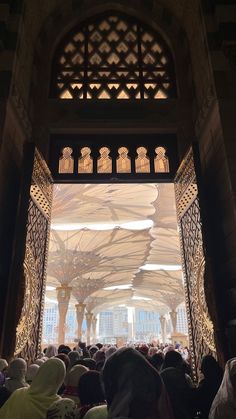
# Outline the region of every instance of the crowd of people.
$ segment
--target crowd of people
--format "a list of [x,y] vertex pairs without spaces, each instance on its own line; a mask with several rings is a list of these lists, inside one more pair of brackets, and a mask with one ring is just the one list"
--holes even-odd
[[80,342],[77,347],[72,349],[62,344],[58,347],[51,345],[29,366],[23,358],[15,358],[8,364],[6,360],[0,358],[0,419],[136,419],[236,419],[236,358],[229,360],[226,364],[224,374],[213,355],[207,355],[203,357],[199,373],[200,377],[197,384],[194,379],[188,351],[177,346],[167,345],[160,347],[145,344],[125,347],[119,349],[115,346],[98,344],[90,346]]

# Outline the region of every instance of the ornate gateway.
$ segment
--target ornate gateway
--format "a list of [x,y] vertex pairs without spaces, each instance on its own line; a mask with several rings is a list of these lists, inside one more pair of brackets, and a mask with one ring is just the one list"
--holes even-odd
[[[24,164],[24,169],[18,215],[18,224],[16,228],[16,238],[12,272],[11,275],[11,283],[16,289],[16,302],[11,301],[10,305],[15,303],[16,307],[15,313],[16,321],[14,325],[16,332],[12,331],[13,341],[5,351],[7,357],[13,355],[22,357],[30,362],[36,358],[39,352],[40,348],[45,281],[45,275],[47,258],[50,218],[52,199],[52,181],[50,173],[42,157],[31,143],[26,149]],[[12,305],[8,309],[8,318],[12,317]]]
[[203,243],[202,230],[202,220],[200,211],[199,196],[194,161],[193,149],[191,148],[183,160],[177,173],[175,180],[175,184],[177,211],[181,240],[181,249],[183,264],[186,300],[190,341],[190,346],[193,363],[194,375],[197,376],[202,356],[211,353],[215,353],[214,333],[213,324],[209,315],[206,299],[206,286],[205,282],[206,278],[205,267],[205,251]]

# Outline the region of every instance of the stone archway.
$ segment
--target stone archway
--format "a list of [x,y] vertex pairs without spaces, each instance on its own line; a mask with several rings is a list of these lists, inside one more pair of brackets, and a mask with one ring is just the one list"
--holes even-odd
[[[57,103],[49,103],[47,93],[50,75],[50,65],[44,65],[52,55],[53,48],[57,40],[57,34],[67,30],[73,20],[72,14],[78,13],[77,19],[98,9],[94,1],[90,9],[84,3],[82,9],[75,9],[72,2],[63,7],[61,2],[53,9],[49,4],[45,9],[46,13],[39,14],[33,26],[31,44],[26,48],[25,33],[21,33],[21,42],[18,52],[19,59],[12,74],[12,85],[5,126],[2,153],[2,158],[8,171],[19,169],[22,155],[22,143],[31,136],[31,128],[33,128],[33,137],[43,152],[47,156],[50,131],[63,131],[74,130],[78,132],[96,130],[103,132],[107,129],[114,130],[118,129],[120,121],[125,121],[123,128],[124,132],[133,128],[147,130],[172,130],[178,133],[180,155],[182,156],[188,142],[197,135],[201,148],[201,158],[203,162],[207,154],[206,149],[210,148],[213,126],[214,136],[212,143],[221,144],[221,155],[224,160],[223,165],[224,177],[229,175],[221,123],[215,97],[215,90],[210,60],[202,45],[205,41],[207,45],[203,15],[199,11],[198,4],[190,4],[186,11],[183,2],[177,6],[176,2],[168,1],[168,8],[157,6],[156,2],[143,2],[143,7],[134,0],[128,10],[124,1],[120,1],[118,7],[133,14],[137,8],[141,14],[168,33],[177,62],[177,71],[181,100],[177,103],[167,103],[162,107],[153,108],[147,105],[145,112],[140,106],[115,108],[111,112],[107,106],[82,108],[74,105],[69,108]],[[220,302],[220,311],[223,323],[218,327],[218,333],[222,342],[225,338],[222,324],[226,327],[226,323],[235,314],[229,299],[231,309],[226,314],[223,309],[223,303]],[[214,202],[224,218],[224,211],[219,200],[224,191],[216,187],[214,196],[209,197],[208,204],[208,215],[210,215],[211,206]],[[212,237],[221,237],[226,248],[230,249],[217,224],[217,220],[213,220],[211,231]],[[221,179],[219,172],[215,167],[210,181],[205,170],[208,166],[204,167],[204,177],[210,192],[215,173],[217,180]],[[26,54],[33,58],[33,50],[41,27],[42,29],[34,60],[25,60]],[[13,161],[6,143],[10,143],[12,148],[16,151],[18,162]],[[30,20],[29,8],[24,15],[24,24],[28,29]],[[194,37],[195,26],[193,22],[201,28],[201,37]],[[132,122],[124,118],[128,111],[132,111],[134,117]],[[105,111],[107,115],[106,127],[100,122]],[[214,254],[218,255],[221,262],[227,264],[214,246]],[[211,156],[211,165],[217,157],[216,150]],[[17,186],[17,180],[12,177],[9,184]],[[233,341],[231,337],[231,326],[229,323],[229,341]],[[194,95],[192,87],[194,81],[196,93]],[[233,281],[229,280],[227,285],[229,289]],[[192,71],[188,61],[191,56]],[[13,125],[17,127],[15,133],[12,129]],[[230,266],[227,271],[232,277]],[[35,76],[38,71],[42,78]],[[188,84],[186,84],[186,74],[188,74]],[[109,7],[116,7],[111,2]],[[208,120],[210,111],[212,118]],[[207,128],[203,127],[207,120]],[[40,59],[46,54],[45,60]],[[46,43],[49,49],[44,49]],[[34,100],[38,95],[38,102]],[[224,275],[221,268],[221,277]],[[47,21],[46,14],[50,16]],[[38,94],[41,89],[43,94]],[[15,196],[18,191],[16,186]]]

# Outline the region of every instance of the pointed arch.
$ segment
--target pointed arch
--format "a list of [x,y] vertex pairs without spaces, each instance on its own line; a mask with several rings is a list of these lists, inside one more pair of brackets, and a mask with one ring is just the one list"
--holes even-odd
[[51,84],[51,96],[55,98],[83,100],[96,99],[164,99],[176,96],[176,85],[173,58],[168,46],[160,34],[135,18],[116,12],[107,12],[89,19],[77,26],[64,37],[58,46],[54,57]]

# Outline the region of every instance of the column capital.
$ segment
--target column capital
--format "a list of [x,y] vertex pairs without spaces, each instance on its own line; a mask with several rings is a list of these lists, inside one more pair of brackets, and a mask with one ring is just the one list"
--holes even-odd
[[75,307],[77,311],[78,312],[83,313],[85,309],[86,305],[85,303],[80,302],[79,304],[78,302],[75,306]]
[[86,320],[91,321],[93,320],[93,313],[91,312],[86,312],[85,314]]
[[57,299],[59,303],[68,303],[70,299],[71,293],[72,288],[67,286],[68,285],[64,285],[56,288],[57,294]]

